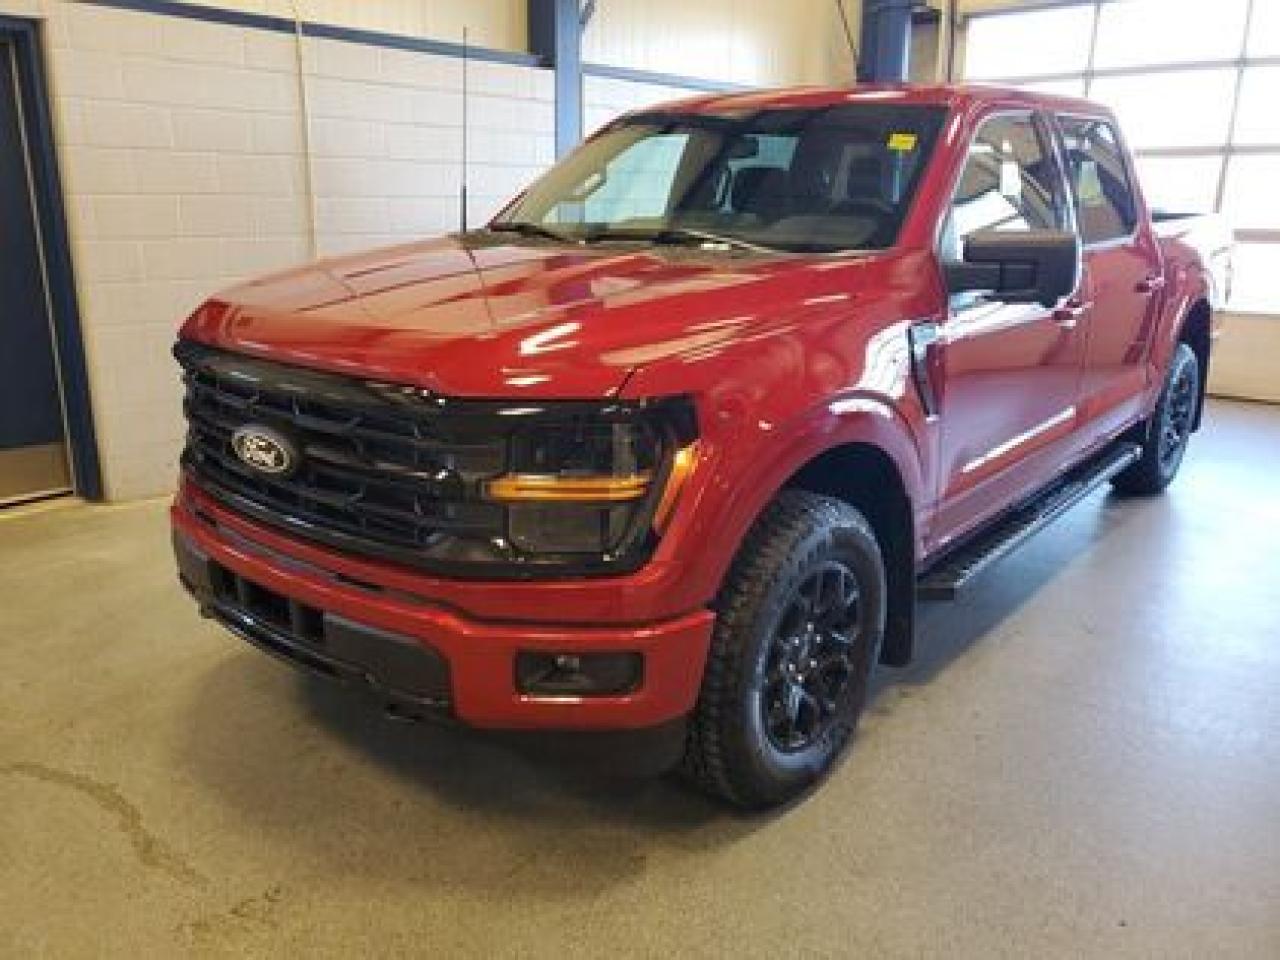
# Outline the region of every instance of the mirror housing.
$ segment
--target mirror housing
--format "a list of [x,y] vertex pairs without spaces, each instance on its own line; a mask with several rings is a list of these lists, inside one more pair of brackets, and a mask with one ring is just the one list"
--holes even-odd
[[964,261],[957,263],[945,263],[943,269],[949,293],[990,292],[996,300],[1011,303],[1038,303],[1050,309],[1076,290],[1079,280],[1082,244],[1075,232],[1054,230],[1016,231],[983,230],[969,235],[964,244]]

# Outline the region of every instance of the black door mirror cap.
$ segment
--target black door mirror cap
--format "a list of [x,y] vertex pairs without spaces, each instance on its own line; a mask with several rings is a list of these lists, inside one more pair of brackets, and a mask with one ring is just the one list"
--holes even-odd
[[964,261],[943,266],[949,293],[990,292],[996,300],[1011,303],[1038,303],[1050,309],[1076,290],[1080,277],[1081,246],[1079,237],[1071,231],[1051,230],[1017,231],[984,230],[968,235],[964,245]]

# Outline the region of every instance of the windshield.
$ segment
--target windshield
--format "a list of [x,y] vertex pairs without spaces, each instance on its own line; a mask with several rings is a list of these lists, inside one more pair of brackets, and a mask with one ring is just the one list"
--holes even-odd
[[778,109],[730,115],[650,113],[627,117],[608,127],[543,176],[492,227],[548,237],[587,242],[614,239],[685,241],[803,252],[880,249],[893,246],[944,119],[945,107],[858,103],[815,109]]

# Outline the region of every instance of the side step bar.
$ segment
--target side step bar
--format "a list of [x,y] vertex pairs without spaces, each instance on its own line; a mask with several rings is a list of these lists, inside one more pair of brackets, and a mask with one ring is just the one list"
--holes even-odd
[[923,601],[954,600],[964,588],[995,563],[1009,554],[1107,481],[1140,458],[1142,449],[1138,444],[1124,443],[1109,448],[1098,456],[1074,468],[1062,478],[1033,499],[1017,507],[994,525],[944,556],[921,576],[917,585],[917,597]]

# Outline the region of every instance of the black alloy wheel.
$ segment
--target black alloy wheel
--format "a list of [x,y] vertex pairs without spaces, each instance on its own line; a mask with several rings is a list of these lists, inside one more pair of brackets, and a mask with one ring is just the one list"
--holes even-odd
[[1163,491],[1178,473],[1197,423],[1197,413],[1201,392],[1202,370],[1196,353],[1185,343],[1179,343],[1171,359],[1163,388],[1155,409],[1142,428],[1142,454],[1134,464],[1113,478],[1112,483],[1117,490],[1124,494],[1149,495]]
[[701,788],[741,807],[762,808],[797,798],[830,771],[848,745],[866,701],[870,676],[878,660],[886,623],[887,595],[884,560],[876,534],[864,515],[850,503],[802,490],[784,490],[766,507],[743,542],[716,600],[717,619],[697,705],[691,718],[682,771]]
[[860,594],[855,573],[840,560],[830,560],[811,573],[794,591],[768,649],[760,701],[766,733],[776,749],[789,752],[803,750],[825,734],[838,713],[838,706],[855,672],[855,655],[860,633],[858,611]]
[[1162,466],[1167,470],[1174,466],[1183,454],[1191,433],[1198,390],[1197,371],[1193,364],[1180,365],[1170,386],[1168,401],[1164,408],[1159,439],[1159,454]]

